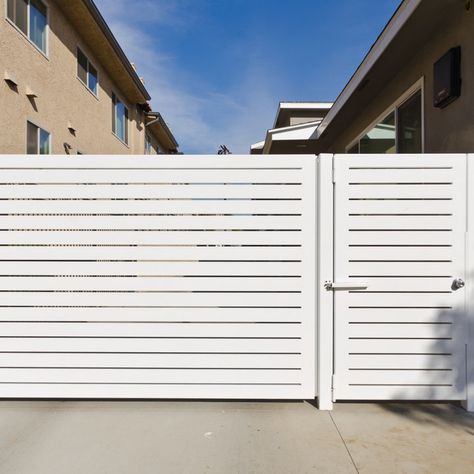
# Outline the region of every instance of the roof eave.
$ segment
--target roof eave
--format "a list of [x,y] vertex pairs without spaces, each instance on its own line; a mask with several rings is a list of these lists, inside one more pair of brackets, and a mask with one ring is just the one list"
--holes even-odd
[[142,81],[135,70],[112,32],[106,22],[93,0],[83,0],[84,4],[104,34],[127,71],[144,98],[144,102],[151,100],[151,97]]
[[352,95],[357,90],[364,80],[371,69],[380,58],[384,52],[423,0],[405,0],[400,5],[359,66],[356,71],[334,103],[334,104],[322,121],[317,130],[316,135],[317,139],[323,134]]
[[161,113],[157,112],[149,112],[145,114],[147,118],[155,119],[157,125],[161,126],[161,127],[176,150],[179,148],[179,144],[165,121],[162,116]]

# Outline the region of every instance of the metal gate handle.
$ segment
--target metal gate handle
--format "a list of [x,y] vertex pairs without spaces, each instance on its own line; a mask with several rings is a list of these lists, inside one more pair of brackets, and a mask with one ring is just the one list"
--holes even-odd
[[368,284],[364,282],[335,282],[327,281],[324,286],[327,291],[332,291],[355,290],[363,290],[368,288]]

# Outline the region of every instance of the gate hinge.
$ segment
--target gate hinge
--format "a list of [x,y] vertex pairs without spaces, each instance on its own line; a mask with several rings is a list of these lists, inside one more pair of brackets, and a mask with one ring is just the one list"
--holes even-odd
[[332,402],[336,402],[335,393],[335,379],[336,377],[334,373],[331,378],[331,392]]

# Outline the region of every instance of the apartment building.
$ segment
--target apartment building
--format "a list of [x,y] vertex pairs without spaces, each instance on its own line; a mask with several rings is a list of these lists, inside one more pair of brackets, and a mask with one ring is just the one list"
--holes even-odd
[[149,104],[151,97],[134,67],[129,61],[92,0],[0,0],[0,14],[4,17],[0,23],[0,154],[173,154],[178,152],[178,143],[160,113],[152,110]]

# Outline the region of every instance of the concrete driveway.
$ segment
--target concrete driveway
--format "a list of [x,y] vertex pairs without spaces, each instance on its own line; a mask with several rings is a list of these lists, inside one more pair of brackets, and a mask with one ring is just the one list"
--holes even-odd
[[474,416],[466,414],[462,409],[450,405],[374,404],[338,404],[333,413],[321,412],[308,403],[186,402],[0,402],[0,473],[5,474],[107,474],[149,474],[264,474],[347,473],[474,473]]

